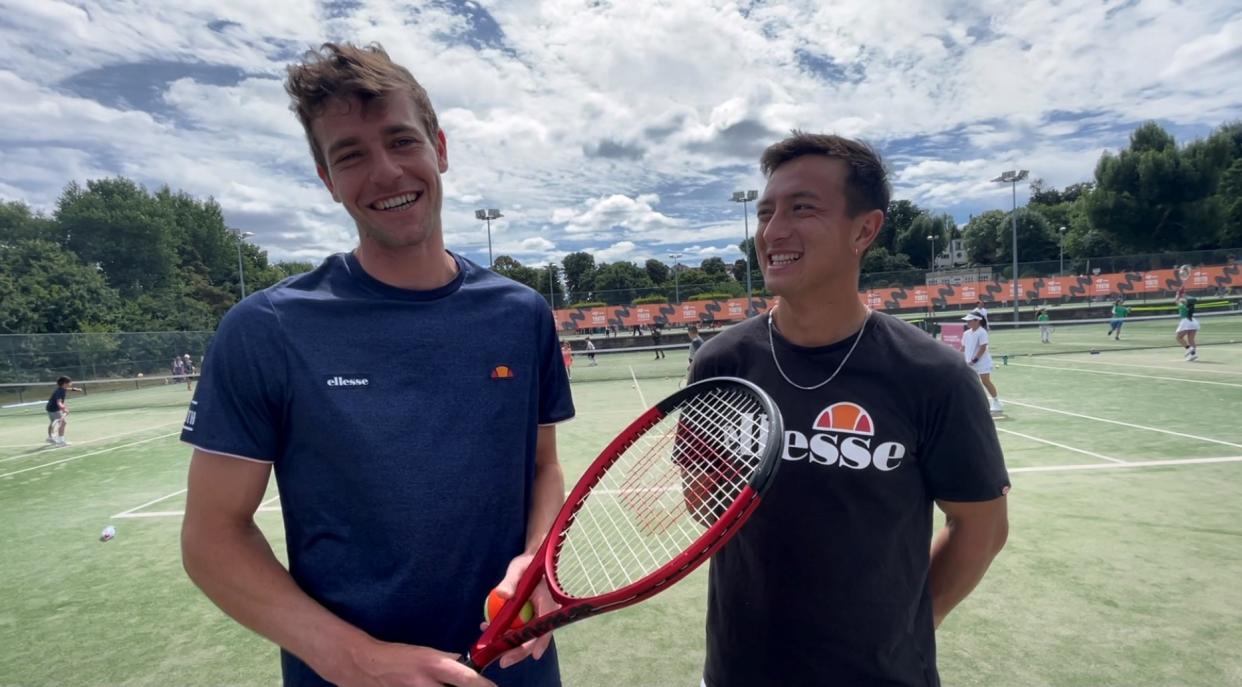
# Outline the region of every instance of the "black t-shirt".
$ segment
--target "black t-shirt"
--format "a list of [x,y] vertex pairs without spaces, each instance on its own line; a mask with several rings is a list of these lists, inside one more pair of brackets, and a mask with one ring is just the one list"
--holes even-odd
[[[704,678],[710,687],[769,685],[939,686],[928,574],[934,500],[985,502],[1006,493],[1009,483],[995,429],[978,378],[956,352],[896,318],[873,312],[855,352],[833,381],[814,391],[799,390],[785,380],[774,364],[766,316],[753,318],[712,338],[694,358],[692,381],[722,375],[747,378],[770,393],[782,411],[785,429],[784,460],[768,495],[741,532],[711,560]],[[854,342],[854,336],[825,347],[800,348],[773,331],[774,347],[784,373],[801,386],[816,385],[831,375]]]
[[67,393],[67,389],[59,386],[52,393],[46,406],[46,412],[53,412],[61,410],[60,404],[66,397]]

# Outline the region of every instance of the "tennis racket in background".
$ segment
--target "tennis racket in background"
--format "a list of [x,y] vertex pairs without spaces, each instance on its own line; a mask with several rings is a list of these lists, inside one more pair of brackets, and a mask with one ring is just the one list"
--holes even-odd
[[[461,662],[480,671],[506,651],[574,621],[624,607],[649,598],[689,574],[729,540],[755,510],[778,469],[784,427],[779,411],[766,392],[740,378],[716,377],[691,384],[648,409],[609,444],[572,489],[535,557],[517,584],[514,592]],[[511,624],[542,580],[560,607],[511,630]]]

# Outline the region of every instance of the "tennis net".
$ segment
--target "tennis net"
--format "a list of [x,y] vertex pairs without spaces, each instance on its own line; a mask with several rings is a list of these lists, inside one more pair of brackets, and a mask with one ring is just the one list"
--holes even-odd
[[[1120,330],[1111,331],[1112,318],[1072,320],[1057,320],[1053,311],[1045,326],[1050,327],[1048,342],[1043,341],[1040,322],[1003,322],[993,318],[989,325],[990,350],[994,356],[1023,356],[1169,348],[1182,348],[1175,334],[1181,318],[1175,315],[1127,317],[1121,320]],[[1194,319],[1201,327],[1196,333],[1196,347],[1242,343],[1242,311],[1198,313]]]
[[[161,407],[182,407],[188,409],[192,394],[187,388],[196,382],[198,375],[194,373],[187,382],[186,376],[150,376],[89,380],[73,380],[72,385],[82,392],[70,392],[65,399],[73,414],[81,416],[96,412]],[[0,417],[27,415],[41,415],[49,398],[56,387],[55,381],[0,384]]]
[[687,375],[689,364],[689,347],[687,343],[669,345],[607,349],[602,349],[592,352],[577,350],[573,351],[572,379],[575,384],[585,382],[643,379],[681,379]]

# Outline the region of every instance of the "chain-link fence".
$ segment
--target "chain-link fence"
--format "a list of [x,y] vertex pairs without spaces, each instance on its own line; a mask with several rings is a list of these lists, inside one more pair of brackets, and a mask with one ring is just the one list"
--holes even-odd
[[62,375],[77,379],[98,379],[171,374],[172,358],[189,354],[196,365],[201,364],[202,356],[213,334],[209,331],[174,332],[38,334],[16,334],[0,335],[0,383],[13,382],[51,381]]

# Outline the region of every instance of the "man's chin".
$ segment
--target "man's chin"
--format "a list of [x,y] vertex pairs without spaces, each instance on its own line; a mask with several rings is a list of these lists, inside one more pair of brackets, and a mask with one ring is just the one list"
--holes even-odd
[[427,243],[432,232],[423,227],[398,231],[390,231],[373,227],[360,230],[361,240],[373,243],[381,248],[389,250],[398,250],[410,248],[416,248]]

